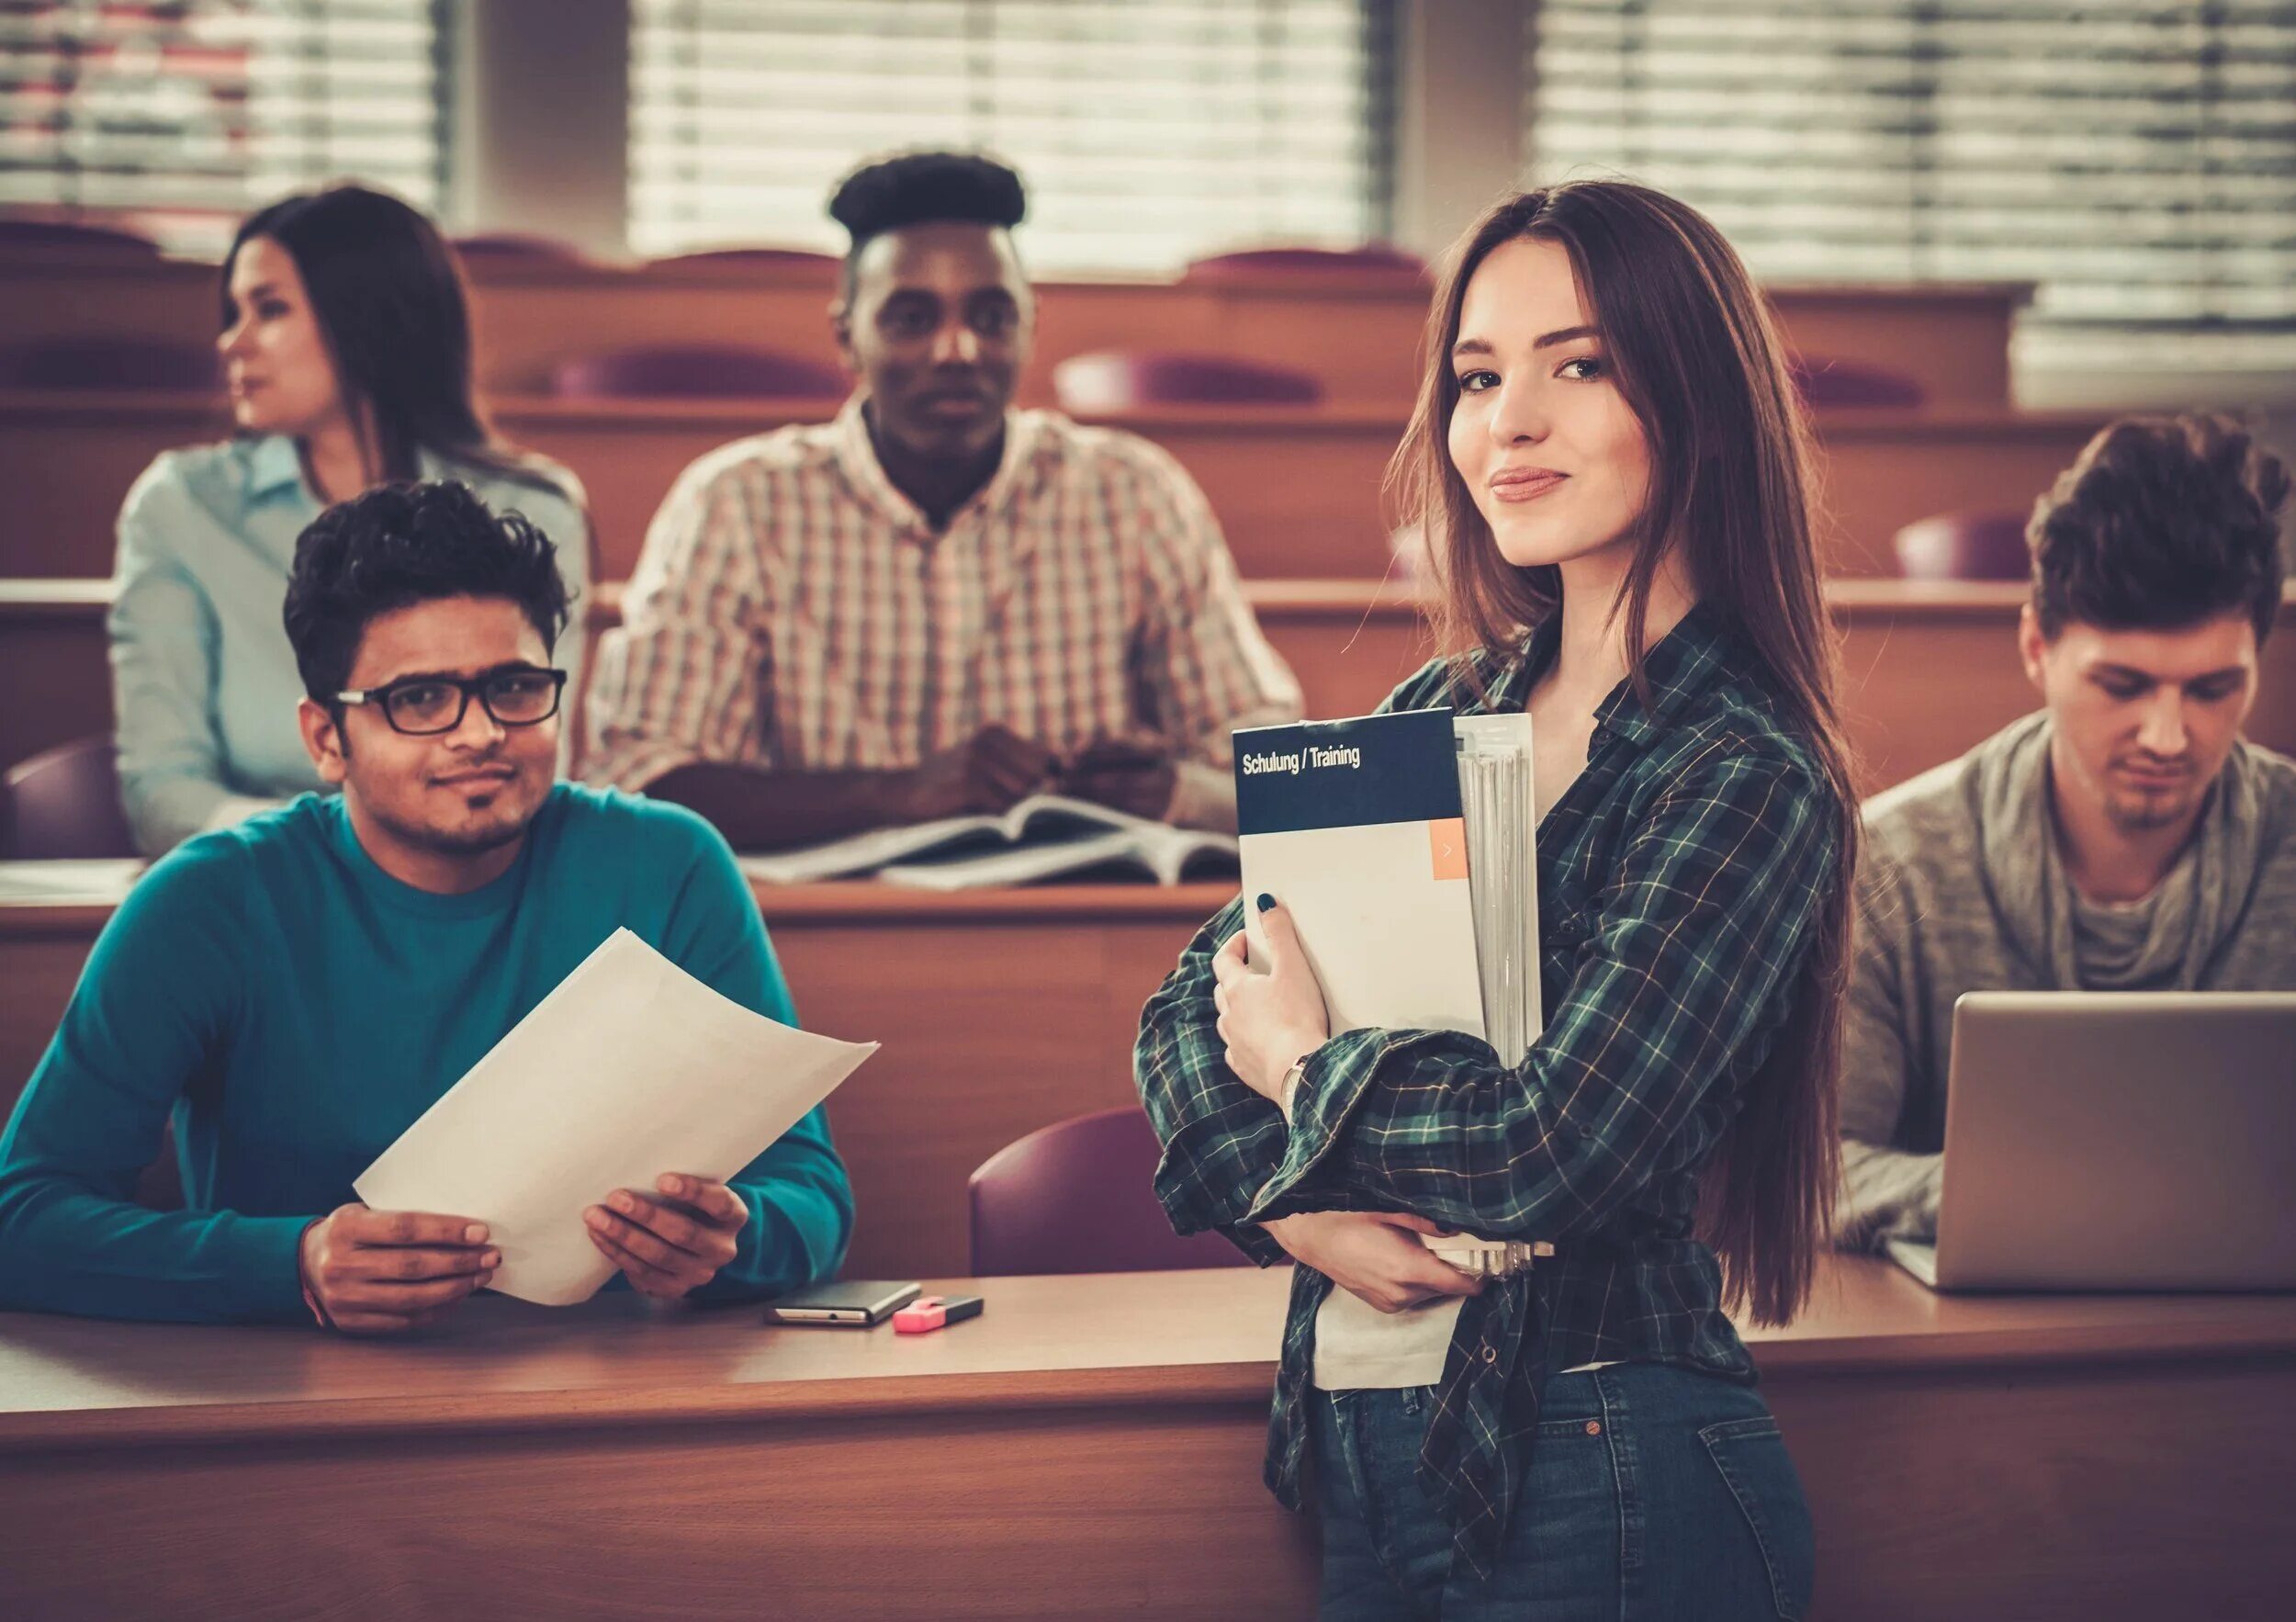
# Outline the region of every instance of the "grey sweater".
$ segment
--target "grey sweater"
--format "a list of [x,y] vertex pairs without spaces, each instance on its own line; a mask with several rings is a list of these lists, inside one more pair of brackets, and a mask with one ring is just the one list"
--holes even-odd
[[[1935,1234],[1953,1004],[1964,991],[2082,989],[2070,890],[2047,808],[2048,715],[2020,719],[1970,752],[1872,799],[1864,809],[1866,841],[1857,886],[1858,941],[1844,1029],[1841,1114],[1845,1180],[1836,1227],[1840,1245],[1871,1248],[1892,1237],[1930,1238]],[[2296,989],[2296,761],[2245,743],[2235,745],[2183,859],[2192,866],[2173,913],[2164,907],[2146,955],[2173,968],[2165,984],[2188,990]]]

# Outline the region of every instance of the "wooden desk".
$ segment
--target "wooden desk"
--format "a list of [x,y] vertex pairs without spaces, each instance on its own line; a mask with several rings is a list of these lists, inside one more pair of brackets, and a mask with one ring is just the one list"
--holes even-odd
[[[1142,1007],[1198,928],[1234,895],[1233,885],[1068,885],[945,896],[863,884],[757,887],[759,902],[805,1025],[832,1036],[882,1042],[884,1048],[832,1097],[828,1119],[853,1183],[859,1215],[847,1277],[959,1273],[970,1266],[965,1184],[974,1167],[1026,1132],[1071,1116],[1133,1101],[1131,1051]],[[4,1119],[46,1049],[94,941],[111,913],[107,907],[0,906],[0,1115]]]
[[[1131,1052],[1140,1008],[1196,928],[1232,894],[1222,886],[1058,886],[981,895],[940,897],[862,884],[761,891],[760,897],[806,1024],[835,1035],[887,1043],[832,1103],[831,1121],[854,1175],[862,1213],[850,1268],[856,1274],[959,1270],[967,1265],[962,1190],[972,1169],[1000,1147],[1040,1125],[1130,1098]],[[1957,754],[2034,704],[2016,661],[2012,635],[2020,590],[2013,586],[1916,587],[1901,582],[1837,582],[1829,592],[1846,633],[1851,732],[1871,786],[1881,786]],[[1419,625],[1409,601],[1333,581],[1255,588],[1266,623],[1302,676],[1318,714],[1361,714],[1425,654]],[[0,1104],[12,1099],[46,1045],[106,913],[101,909],[0,907]],[[2264,689],[2248,730],[2260,743],[2296,754],[2296,590],[2290,590],[2278,634],[2267,643]],[[52,672],[18,671],[0,634],[0,692],[56,692]],[[82,638],[86,664],[101,678],[100,627]],[[101,709],[73,725],[79,734],[108,725]],[[6,716],[54,720],[56,713],[9,706]]]
[[[104,620],[113,591],[109,580],[0,580],[0,770],[57,743],[112,729],[112,701]],[[1300,677],[1312,713],[1334,715],[1363,713],[1374,705],[1435,651],[1406,587],[1318,580],[1247,582],[1246,591],[1270,640]],[[589,606],[591,634],[618,623],[621,582],[609,580],[593,591]]]
[[[1142,434],[1173,453],[1203,489],[1244,575],[1253,578],[1376,578],[1387,571],[1390,546],[1381,480],[1406,423],[1400,398],[1310,407],[1168,407],[1093,420]],[[1895,573],[1889,538],[1908,522],[1960,509],[2026,511],[2099,426],[2091,415],[2013,413],[1997,406],[1914,411],[1829,410],[1818,417],[1823,482],[1822,554],[1832,574],[1867,576]],[[109,570],[118,506],[131,482],[162,450],[226,436],[219,404],[194,394],[0,390],[0,485],[13,491],[0,571],[19,575],[84,576]],[[691,463],[719,445],[789,423],[827,419],[836,402],[756,400],[568,401],[531,395],[500,395],[490,403],[507,437],[568,465],[585,482],[598,527],[606,578],[625,578],[634,568],[647,527],[672,481]]]
[[[930,1337],[759,1327],[750,1311],[655,1314],[621,1297],[556,1313],[486,1298],[415,1341],[354,1344],[302,1329],[186,1328],[0,1314],[0,1608],[17,1617],[797,1616],[885,1617],[929,1581],[934,1616],[1303,1617],[1312,1610],[1315,1527],[1265,1495],[1258,1469],[1286,1278],[1245,1270],[984,1281],[985,1316]],[[1811,1500],[1818,1538],[1818,1618],[2147,1618],[2276,1615],[2296,1576],[2284,1508],[2296,1495],[2296,1301],[2271,1297],[1940,1300],[1879,1262],[1833,1262],[1811,1312],[1791,1330],[1749,1337]]]
[[[1843,634],[1849,723],[1868,790],[1886,786],[1960,752],[2038,704],[2014,652],[2014,629],[2025,588],[2016,583],[1930,584],[1877,580],[1829,582],[1828,598]],[[1367,712],[1436,650],[1409,585],[1401,581],[1294,580],[1247,581],[1245,591],[1270,641],[1299,676],[1311,715],[1336,717]],[[102,617],[111,594],[107,580],[0,580],[0,767],[73,738],[110,730],[112,720]],[[2284,753],[2296,753],[2296,588],[2292,588],[2265,652],[2262,691],[2248,736]],[[620,584],[610,580],[596,590],[590,608],[592,632],[619,622]]]

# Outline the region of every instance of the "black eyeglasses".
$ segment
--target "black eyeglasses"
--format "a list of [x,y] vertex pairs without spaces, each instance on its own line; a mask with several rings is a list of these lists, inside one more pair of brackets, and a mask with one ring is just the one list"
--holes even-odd
[[390,727],[403,735],[424,736],[448,733],[460,727],[474,695],[492,720],[507,727],[536,725],[557,714],[568,672],[558,670],[519,667],[490,671],[469,680],[446,676],[414,676],[374,689],[343,691],[333,695],[340,704],[377,706]]

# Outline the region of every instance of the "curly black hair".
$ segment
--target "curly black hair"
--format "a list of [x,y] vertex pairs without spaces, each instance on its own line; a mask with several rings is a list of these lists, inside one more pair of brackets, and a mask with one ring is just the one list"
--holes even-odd
[[2235,422],[2220,416],[2124,418],[2099,431],[2034,509],[2026,532],[2032,557],[2032,603],[2043,635],[2054,640],[2072,620],[2109,629],[2178,629],[2235,612],[2250,615],[2261,644],[2279,613],[2285,571],[2279,523],[2291,490],[2289,469]]
[[454,481],[387,484],[330,508],[309,524],[298,537],[283,608],[283,622],[308,695],[333,708],[333,695],[346,686],[366,628],[378,615],[423,602],[459,596],[508,599],[517,604],[548,646],[554,646],[568,619],[569,599],[556,562],[557,547],[539,528],[516,513],[495,513],[466,485]]
[[873,159],[852,171],[838,184],[827,204],[828,214],[850,234],[845,274],[850,296],[853,259],[871,240],[887,231],[926,222],[960,221],[1009,230],[1024,220],[1027,206],[1025,189],[1017,171],[984,154],[917,150]]

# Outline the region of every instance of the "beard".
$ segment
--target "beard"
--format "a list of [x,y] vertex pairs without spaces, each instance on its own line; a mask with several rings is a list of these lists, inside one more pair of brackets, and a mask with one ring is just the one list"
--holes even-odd
[[[540,804],[530,805],[521,813],[501,804],[507,795],[498,794],[487,810],[474,813],[470,823],[450,828],[399,817],[388,806],[367,801],[365,809],[377,824],[400,843],[438,855],[462,857],[483,855],[523,839]],[[522,786],[512,782],[504,785],[505,791]]]
[[2204,794],[2204,789],[2197,785],[2151,791],[2108,791],[2103,799],[2103,808],[2109,821],[2122,833],[2139,833],[2172,826],[2192,815]]

